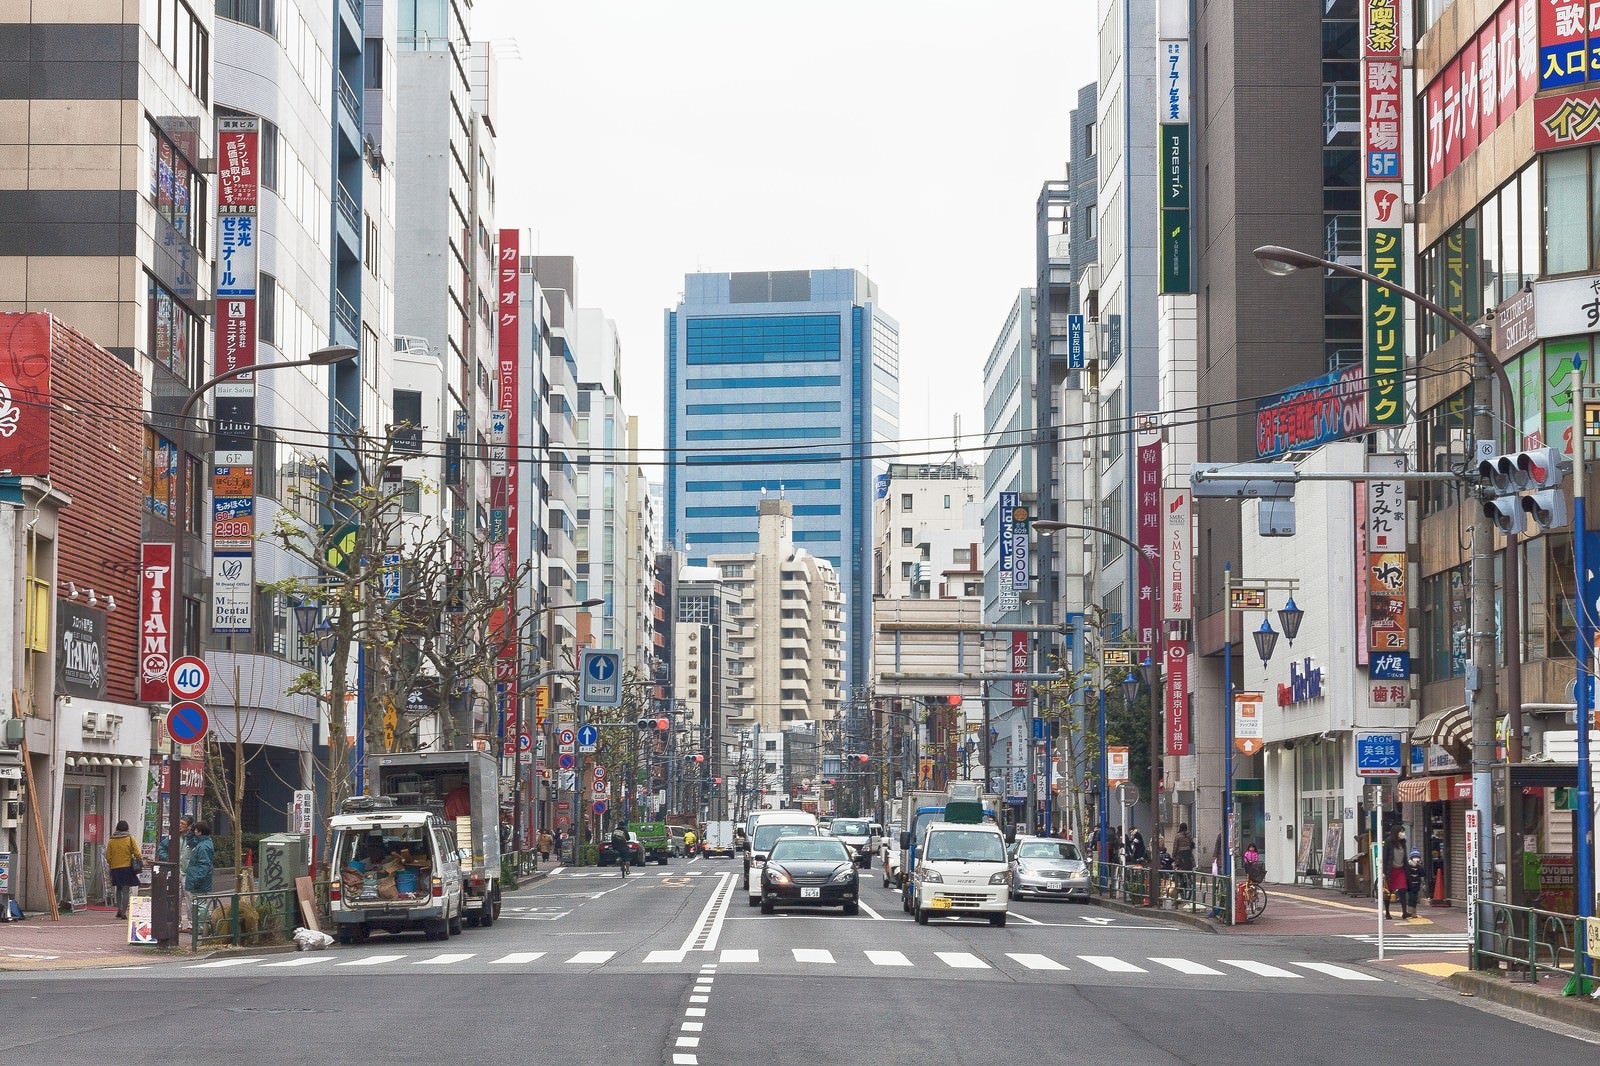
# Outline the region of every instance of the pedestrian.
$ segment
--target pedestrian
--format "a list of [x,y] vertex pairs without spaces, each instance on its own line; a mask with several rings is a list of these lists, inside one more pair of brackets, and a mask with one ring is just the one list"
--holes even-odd
[[1249,868],[1261,861],[1261,856],[1256,844],[1252,839],[1247,845],[1242,857],[1248,873]]
[[1143,865],[1148,862],[1149,856],[1141,831],[1136,827],[1129,831],[1125,851],[1127,865]]
[[1174,840],[1174,865],[1179,872],[1177,880],[1180,893],[1184,899],[1192,899],[1194,879],[1193,874],[1196,864],[1194,841],[1189,829],[1188,823],[1184,822],[1179,824]]
[[1421,851],[1414,849],[1409,852],[1408,859],[1403,869],[1405,880],[1405,892],[1401,899],[1402,907],[1402,919],[1417,917],[1417,909],[1424,876]]
[[138,844],[133,840],[126,820],[119,820],[106,846],[105,857],[110,874],[111,883],[115,887],[116,917],[120,919],[128,918],[130,892],[139,884],[139,873],[143,863]]
[[541,861],[549,861],[553,850],[555,846],[555,839],[549,829],[545,829],[540,832],[538,840],[538,845],[540,853]]
[[184,874],[184,883],[189,892],[196,894],[205,894],[213,891],[213,874],[215,863],[215,847],[211,837],[211,827],[204,821],[194,823],[192,830],[196,841],[190,851],[187,867]]
[[1109,832],[1108,849],[1108,863],[1112,865],[1120,865],[1123,860],[1123,841],[1120,827],[1112,827]]
[[1382,861],[1385,917],[1392,918],[1391,904],[1398,899],[1401,904],[1403,918],[1406,905],[1404,897],[1407,879],[1405,868],[1407,851],[1405,833],[1396,829],[1388,836],[1381,854]]

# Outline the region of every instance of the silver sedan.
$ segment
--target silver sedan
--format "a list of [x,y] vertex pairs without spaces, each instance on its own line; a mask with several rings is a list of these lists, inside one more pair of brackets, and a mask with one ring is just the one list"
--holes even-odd
[[1018,837],[1011,849],[1011,895],[1019,900],[1028,896],[1065,898],[1087,901],[1090,896],[1090,883],[1087,867],[1075,843],[1052,838],[1034,837]]

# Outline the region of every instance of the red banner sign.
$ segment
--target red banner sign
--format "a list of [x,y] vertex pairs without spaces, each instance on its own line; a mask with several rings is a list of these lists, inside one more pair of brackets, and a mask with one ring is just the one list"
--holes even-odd
[[1176,756],[1189,755],[1191,746],[1191,728],[1188,699],[1189,677],[1188,646],[1187,642],[1173,641],[1166,646],[1164,660],[1164,691],[1166,754]]
[[256,302],[255,298],[225,298],[218,302],[219,320],[214,373],[219,374],[241,367],[252,366],[257,362]]
[[47,313],[0,313],[0,468],[19,475],[45,476],[50,473],[50,418],[51,318]]
[[144,543],[141,549],[140,592],[138,626],[138,701],[146,703],[167,703],[170,699],[167,676],[174,653],[173,632],[177,577],[174,572],[174,545],[170,543]]
[[[181,795],[199,796],[204,794],[204,769],[201,761],[185,759],[181,761],[179,782]],[[162,758],[160,768],[160,792],[170,793],[170,758]]]
[[[1027,673],[1030,662],[1028,644],[1028,635],[1026,631],[1013,631],[1011,637],[1011,673]],[[1018,707],[1028,706],[1031,685],[1025,680],[1013,680],[1012,705]]]
[[1159,434],[1144,434],[1138,443],[1136,461],[1136,508],[1137,534],[1134,540],[1138,545],[1140,558],[1135,565],[1137,622],[1140,644],[1154,645],[1156,636],[1158,590],[1153,580],[1161,554],[1163,535],[1162,444]]
[[218,208],[220,214],[253,212],[259,204],[259,118],[219,118],[218,123],[217,148],[218,168],[217,172]]

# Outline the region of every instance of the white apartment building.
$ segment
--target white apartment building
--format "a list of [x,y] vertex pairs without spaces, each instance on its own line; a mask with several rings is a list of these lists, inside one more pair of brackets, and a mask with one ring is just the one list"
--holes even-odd
[[880,599],[939,598],[982,598],[981,577],[972,577],[982,560],[973,558],[974,549],[983,542],[981,475],[978,469],[956,460],[940,464],[891,464],[888,474],[880,476],[874,521],[876,583],[875,596]]

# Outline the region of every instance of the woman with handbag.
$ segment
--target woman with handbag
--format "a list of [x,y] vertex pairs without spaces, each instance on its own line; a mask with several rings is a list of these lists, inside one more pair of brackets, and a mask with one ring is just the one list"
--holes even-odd
[[117,910],[116,918],[127,919],[131,890],[138,886],[143,863],[138,844],[132,839],[127,820],[119,820],[105,849],[105,856],[115,894]]

